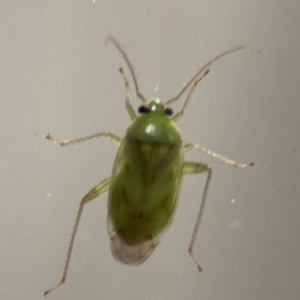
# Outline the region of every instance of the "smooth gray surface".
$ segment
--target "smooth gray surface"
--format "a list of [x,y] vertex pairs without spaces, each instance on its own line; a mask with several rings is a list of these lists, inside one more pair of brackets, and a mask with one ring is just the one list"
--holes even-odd
[[[264,51],[265,56],[244,50],[220,60],[211,68],[211,72],[199,86],[185,115],[179,123],[186,140],[196,142],[234,159],[257,162],[254,168],[238,170],[225,165],[204,154],[195,152],[188,155],[188,159],[208,163],[215,171],[195,250],[204,271],[199,275],[187,252],[206,176],[190,176],[184,180],[178,212],[169,233],[150,259],[138,268],[120,265],[111,256],[106,228],[106,195],[86,207],[76,241],[67,282],[47,299],[64,299],[181,300],[185,299],[234,300],[296,300],[300,298],[299,196],[300,192],[300,124],[299,1],[260,1],[256,0],[200,1],[60,1],[9,1],[1,0],[0,5],[0,188],[0,296],[0,300],[43,299],[43,292],[60,279],[70,234],[81,197],[95,184],[110,174],[116,149],[112,144],[101,139],[69,148],[59,148],[44,139],[49,132],[58,138],[79,137],[102,130],[109,130],[122,136],[130,122],[124,107],[124,89],[122,79],[116,70],[125,63],[113,46],[103,46],[106,34],[113,34],[122,44],[132,59],[143,93],[165,99],[173,97],[198,69],[208,60],[226,49],[243,44]],[[134,105],[140,104],[131,93]],[[158,83],[158,93],[153,93]]]

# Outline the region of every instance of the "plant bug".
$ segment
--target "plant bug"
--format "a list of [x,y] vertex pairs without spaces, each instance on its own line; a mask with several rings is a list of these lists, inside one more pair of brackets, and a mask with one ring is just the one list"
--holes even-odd
[[[178,200],[179,191],[183,175],[206,173],[207,177],[198,215],[189,246],[188,252],[200,272],[202,269],[193,252],[194,244],[201,220],[213,171],[208,165],[195,162],[186,162],[183,158],[185,152],[195,149],[206,153],[231,166],[241,168],[251,166],[255,163],[242,163],[231,160],[197,144],[183,144],[182,137],[176,123],[183,115],[198,84],[209,73],[209,67],[217,60],[233,52],[241,50],[246,47],[237,47],[222,53],[208,62],[195,74],[178,95],[164,103],[157,99],[147,100],[140,91],[135,73],[131,63],[126,53],[114,37],[108,35],[107,40],[115,46],[124,58],[133,80],[136,95],[142,103],[138,110],[138,117],[130,102],[129,84],[122,68],[119,69],[124,81],[126,95],[125,100],[126,108],[132,123],[127,130],[123,140],[110,132],[101,132],[89,136],[71,140],[58,140],[49,135],[45,138],[60,146],[66,146],[75,144],[100,137],[104,137],[114,143],[119,149],[116,156],[111,176],[103,180],[88,192],[81,201],[68,250],[62,278],[58,283],[44,293],[45,296],[64,283],[66,279],[75,238],[85,204],[108,191],[108,214],[107,223],[111,249],[113,255],[116,260],[128,265],[139,265],[148,259],[167,231],[173,220]],[[181,110],[173,115],[170,105],[179,100],[185,91],[189,91]]]

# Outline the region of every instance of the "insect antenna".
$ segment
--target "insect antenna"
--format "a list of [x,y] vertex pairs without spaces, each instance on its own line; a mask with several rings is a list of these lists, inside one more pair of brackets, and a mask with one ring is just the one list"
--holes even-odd
[[[166,102],[166,105],[170,105],[170,104],[175,102],[180,99],[180,98],[185,91],[190,87],[192,83],[196,82],[198,83],[208,72],[210,66],[217,60],[229,54],[240,50],[245,49],[245,46],[241,46],[226,51],[220,54],[212,59],[203,66],[190,80],[186,85],[179,93],[178,95],[170,99]],[[190,97],[187,97],[183,106],[183,110],[185,109],[189,101]],[[191,91],[194,91],[194,88],[192,87]]]
[[106,39],[106,41],[110,41],[116,47],[123,57],[130,71],[131,75],[133,79],[134,84],[137,97],[144,103],[147,101],[143,94],[140,92],[136,76],[132,65],[130,61],[128,56],[119,43],[113,36],[109,35],[108,35]]

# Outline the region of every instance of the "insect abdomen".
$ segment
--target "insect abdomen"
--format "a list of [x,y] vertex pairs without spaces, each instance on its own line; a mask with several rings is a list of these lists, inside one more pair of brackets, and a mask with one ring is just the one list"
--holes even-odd
[[152,143],[125,138],[119,150],[115,164],[109,198],[109,231],[111,239],[111,249],[115,258],[123,263],[136,265],[142,263],[150,256],[161,237],[171,223],[176,203],[178,189],[181,178],[182,157],[179,146],[152,142]]

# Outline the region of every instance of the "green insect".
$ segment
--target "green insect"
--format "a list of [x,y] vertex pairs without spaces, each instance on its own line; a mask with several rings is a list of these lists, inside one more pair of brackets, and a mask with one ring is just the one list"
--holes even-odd
[[[110,132],[102,132],[89,136],[72,140],[57,140],[49,135],[45,138],[60,146],[72,145],[99,137],[104,137],[114,143],[119,149],[116,156],[111,176],[103,180],[86,194],[81,201],[68,250],[67,257],[61,281],[43,294],[47,295],[65,282],[70,261],[75,238],[85,204],[108,191],[108,214],[107,223],[111,249],[113,255],[116,260],[128,265],[138,265],[146,261],[160,242],[172,223],[176,209],[183,175],[205,173],[207,177],[198,215],[188,250],[199,271],[202,269],[193,252],[193,248],[203,212],[212,175],[212,169],[205,164],[184,161],[184,153],[194,149],[202,151],[232,166],[242,168],[255,165],[252,163],[240,163],[227,158],[196,144],[183,144],[182,137],[176,123],[183,115],[188,105],[197,85],[208,73],[213,62],[230,53],[243,49],[245,47],[239,47],[226,51],[212,59],[201,68],[186,85],[177,96],[168,100],[165,104],[158,99],[147,100],[140,91],[132,65],[128,57],[114,37],[108,36],[106,40],[110,42],[119,50],[125,61],[133,79],[136,95],[143,103],[138,110],[138,117],[130,102],[129,89],[129,83],[121,67],[120,70],[125,84],[126,96],[125,100],[126,108],[132,123],[127,130],[123,140]],[[186,90],[188,93],[181,110],[173,115],[170,105],[181,98]]]

